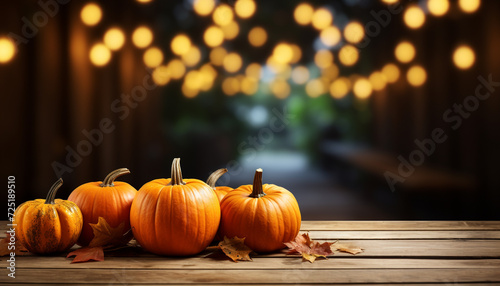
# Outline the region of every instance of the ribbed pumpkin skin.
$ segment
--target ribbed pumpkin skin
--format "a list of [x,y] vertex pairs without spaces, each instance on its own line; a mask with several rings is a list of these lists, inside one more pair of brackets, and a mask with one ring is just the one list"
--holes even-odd
[[271,252],[285,247],[283,243],[293,240],[297,235],[300,229],[301,223],[301,217],[298,204],[292,193],[281,187],[271,184],[264,184],[263,189],[265,196],[258,198],[249,197],[253,189],[253,185],[244,185],[228,193],[221,202],[221,233],[230,238],[236,236],[241,238],[245,237],[245,243],[248,247],[257,252]]
[[219,202],[221,202],[225,195],[229,192],[233,190],[233,188],[225,186],[219,186],[214,189],[216,190],[214,190],[219,200]]
[[72,247],[76,242],[82,229],[83,220],[82,214],[77,205],[70,201],[58,199],[54,200],[54,204],[45,204],[45,199],[37,199],[32,201],[28,201],[20,205],[15,212],[16,235],[18,240],[32,253],[45,254],[65,251]]
[[78,241],[78,245],[86,246],[90,243],[94,236],[93,231],[89,223],[97,223],[99,217],[103,217],[111,227],[118,227],[122,222],[125,223],[124,233],[130,230],[130,210],[132,202],[137,192],[137,190],[127,183],[123,182],[115,181],[113,186],[101,187],[102,182],[92,182],[84,184],[76,188],[70,195],[68,200],[72,201],[78,205],[82,212],[84,223],[82,233]]
[[171,179],[157,179],[145,184],[139,191],[133,202],[130,214],[130,220],[134,236],[141,246],[148,251],[160,255],[183,256],[194,255],[204,250],[214,238],[220,222],[220,207],[218,199],[213,189],[202,181],[195,179],[184,179],[185,185],[169,185]]

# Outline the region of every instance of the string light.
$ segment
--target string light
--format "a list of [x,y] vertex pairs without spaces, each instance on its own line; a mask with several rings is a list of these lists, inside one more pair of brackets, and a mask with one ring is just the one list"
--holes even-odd
[[320,68],[323,69],[328,67],[333,64],[334,57],[332,53],[328,50],[319,50],[315,55],[314,60],[315,64]]
[[230,96],[234,95],[240,91],[240,82],[237,78],[233,77],[227,77],[222,83],[222,89],[225,94],[229,96]]
[[400,71],[398,67],[394,64],[390,63],[384,66],[381,71],[385,76],[388,83],[394,83],[399,79],[400,75]]
[[340,49],[339,54],[339,59],[342,64],[346,66],[351,66],[355,64],[358,61],[359,57],[359,53],[356,47],[355,47],[351,45],[345,45]]
[[383,0],[381,1],[387,4],[394,4],[398,2],[400,0]]
[[170,76],[171,78],[176,80],[182,78],[184,75],[186,71],[186,68],[184,64],[181,60],[177,59],[173,59],[167,65],[170,72]]
[[162,86],[166,85],[170,80],[170,71],[168,67],[168,66],[165,65],[155,68],[152,74],[153,81],[157,84],[157,85]]
[[226,55],[223,60],[223,66],[226,71],[230,73],[234,73],[240,70],[242,66],[242,59],[240,55],[234,52],[233,52]]
[[153,39],[153,35],[152,31],[147,27],[145,26],[141,26],[137,28],[133,31],[132,37],[132,41],[136,47],[141,48],[145,48],[149,46],[152,43]]
[[225,4],[222,4],[218,6],[217,7],[213,13],[212,16],[214,23],[215,23],[220,26],[224,26],[230,24],[233,20],[234,16],[231,7]]
[[407,73],[407,79],[409,83],[413,86],[417,87],[422,85],[426,82],[427,76],[427,74],[424,68],[418,65],[415,65],[410,68]]
[[251,45],[255,47],[260,47],[264,45],[266,43],[267,39],[267,32],[261,27],[255,27],[250,30],[250,31],[248,35],[248,39]]
[[138,2],[144,4],[152,2],[152,0],[135,0]]
[[289,96],[291,89],[289,85],[285,80],[281,79],[275,79],[271,84],[271,91],[277,98],[282,99],[283,99]]
[[16,52],[16,48],[14,42],[9,38],[5,37],[1,37],[0,40],[0,63],[6,63],[12,60]]
[[196,65],[200,62],[201,58],[201,52],[199,48],[193,45],[191,45],[187,53],[182,54],[181,58],[185,65],[189,67],[192,67]]
[[324,8],[318,8],[314,13],[312,17],[312,23],[313,27],[319,30],[325,29],[331,25],[333,20],[333,17],[330,11]]
[[302,3],[297,6],[294,11],[294,18],[296,22],[300,25],[307,25],[311,23],[314,12],[314,9],[310,4],[306,3]]
[[334,80],[330,86],[330,93],[333,98],[340,99],[346,96],[350,89],[350,80],[344,77],[337,78],[339,79]]
[[305,88],[306,92],[309,97],[315,98],[319,96],[324,93],[325,93],[325,88],[323,83],[322,80],[318,79],[313,79],[308,82],[307,83]]
[[88,26],[94,26],[98,24],[101,21],[102,17],[102,10],[100,6],[95,3],[87,3],[82,9],[80,15],[82,22]]
[[453,61],[456,67],[463,70],[468,69],[474,64],[475,60],[475,54],[473,50],[469,46],[463,45],[456,48],[453,54]]
[[395,49],[395,56],[397,60],[403,63],[407,63],[413,60],[415,56],[416,52],[415,48],[412,43],[411,43],[407,41],[403,41],[398,44]]
[[104,66],[110,61],[111,57],[111,51],[104,44],[100,43],[98,43],[93,46],[90,51],[89,56],[92,63],[97,66]]
[[222,31],[223,31],[224,37],[227,40],[231,40],[237,37],[239,33],[239,26],[237,22],[233,21],[227,25],[221,27]]
[[205,31],[203,37],[206,44],[210,47],[215,47],[219,46],[223,43],[224,39],[224,34],[221,28],[220,28],[216,26],[209,26]]
[[369,76],[369,80],[372,86],[373,90],[379,91],[384,89],[386,87],[387,81],[386,76],[381,72],[375,71]]
[[340,30],[336,27],[335,26],[331,26],[322,30],[320,34],[320,39],[322,43],[330,47],[332,47],[336,45],[340,42],[341,38],[341,34]]
[[234,7],[236,14],[237,15],[241,18],[245,19],[249,18],[255,13],[256,9],[256,5],[254,1],[252,0],[237,0]]
[[442,16],[447,13],[448,10],[450,5],[448,0],[428,0],[427,5],[429,12],[435,16]]
[[404,19],[405,23],[409,28],[413,29],[417,29],[421,27],[424,24],[425,20],[425,14],[421,8],[415,5],[410,7],[404,12]]
[[276,62],[280,64],[284,64],[288,63],[292,60],[293,56],[293,50],[291,46],[285,43],[278,43],[280,44],[276,45],[273,51],[273,57]]
[[466,13],[472,13],[476,12],[479,8],[481,4],[481,1],[479,0],[459,0],[458,3],[461,10]]
[[355,82],[353,86],[353,92],[356,97],[360,99],[365,99],[369,97],[371,95],[372,91],[372,87],[370,81],[365,78],[360,78],[355,81]]
[[212,50],[209,55],[211,63],[216,66],[221,66],[223,63],[224,58],[227,54],[227,51],[222,47],[217,47]]
[[213,10],[215,6],[215,1],[213,0],[194,0],[193,5],[194,12],[201,16],[206,16],[210,14]]
[[125,36],[122,30],[118,28],[110,28],[105,34],[103,39],[104,43],[109,49],[114,51],[118,50],[122,48],[125,42]]
[[164,57],[163,53],[159,48],[155,47],[149,47],[145,52],[143,56],[143,60],[146,66],[152,68],[159,66],[163,61]]
[[349,22],[344,29],[344,36],[347,41],[351,43],[359,43],[364,37],[364,27],[358,22]]
[[339,71],[338,67],[334,64],[333,64],[328,67],[321,70],[321,73],[323,77],[329,81],[334,80],[339,75]]
[[243,93],[247,95],[251,95],[255,94],[258,90],[259,86],[258,81],[256,78],[252,77],[245,77],[241,80],[240,84],[240,88]]
[[292,80],[297,84],[301,84],[299,85],[306,83],[309,79],[310,74],[308,68],[304,66],[296,66],[292,71],[292,75],[291,73]]
[[256,63],[252,63],[248,65],[245,71],[246,76],[258,79],[260,78],[262,68],[261,68],[260,64]]
[[171,48],[173,53],[177,55],[182,55],[186,54],[190,51],[191,45],[191,41],[189,37],[187,35],[183,34],[179,34],[172,39],[171,44]]

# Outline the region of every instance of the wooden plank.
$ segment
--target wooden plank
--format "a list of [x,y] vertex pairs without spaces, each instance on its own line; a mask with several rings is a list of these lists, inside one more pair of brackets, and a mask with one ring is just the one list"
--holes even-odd
[[500,231],[443,231],[439,230],[433,231],[414,231],[408,230],[406,231],[307,231],[312,239],[334,240],[343,239],[354,239],[358,240],[369,239],[392,239],[396,240],[405,239],[500,239]]
[[[278,283],[285,284],[308,283],[434,283],[439,282],[443,283],[466,282],[500,282],[500,271],[496,269],[410,269],[358,270],[341,270],[303,269],[299,272],[293,269],[289,270],[230,270],[226,269],[208,270],[194,270],[190,269],[182,270],[146,270],[122,269],[111,271],[107,269],[58,269],[57,272],[51,269],[18,269],[16,273],[16,283],[59,283],[63,284],[80,283],[108,283],[113,284],[138,283],[151,283],[175,284],[183,283],[200,284],[223,283],[235,285],[241,283],[253,284],[262,283],[274,284]],[[2,274],[0,278],[0,283],[12,283],[12,279]]]
[[[450,285],[471,286],[475,286],[484,285],[484,283],[466,283],[456,282],[450,281],[452,282],[434,283],[424,283],[412,284],[410,285],[426,286],[445,286]],[[176,285],[183,286],[191,284],[175,284],[157,283],[153,284],[149,283],[138,284],[134,283],[127,283],[126,286],[130,286],[161,285],[170,285],[168,286]],[[76,284],[72,283],[71,286],[80,286],[97,285],[101,286],[118,285],[124,285],[122,284],[96,283],[88,284],[84,284],[78,283]],[[366,283],[359,284],[359,283],[336,283],[332,285],[339,286],[366,286]],[[376,286],[406,286],[410,284],[407,283],[392,283],[388,284],[384,283],[377,283]],[[279,283],[273,284],[262,283],[258,286],[268,286],[291,285]],[[57,286],[61,286],[61,284],[49,283],[37,283],[37,285],[43,285],[47,286],[52,285]],[[228,286],[228,284],[209,283],[205,285],[216,286]],[[250,284],[244,283],[242,284],[239,283],[235,285],[244,286],[254,286],[257,285],[252,283]],[[15,286],[33,286],[33,284],[26,284],[24,283],[20,284],[16,283]],[[306,286],[315,285],[319,285],[317,284],[305,283],[300,283],[300,285]],[[488,286],[500,285],[500,283],[487,283]],[[9,284],[5,284],[0,282],[0,285],[11,285]]]
[[389,259],[345,258],[333,257],[327,260],[321,259],[314,263],[304,262],[298,257],[274,258],[262,258],[258,257],[254,258],[252,262],[243,262],[235,263],[222,256],[217,256],[213,258],[193,257],[185,258],[147,257],[106,257],[104,262],[82,263],[70,264],[71,259],[62,257],[16,257],[16,269],[56,269],[60,268],[83,269],[93,268],[104,269],[162,269],[166,270],[173,269],[244,269],[411,269],[424,268],[433,269],[456,268],[470,269],[489,268],[500,269],[500,259]]
[[341,230],[486,230],[500,230],[500,221],[302,221],[301,231],[322,230],[338,231]]

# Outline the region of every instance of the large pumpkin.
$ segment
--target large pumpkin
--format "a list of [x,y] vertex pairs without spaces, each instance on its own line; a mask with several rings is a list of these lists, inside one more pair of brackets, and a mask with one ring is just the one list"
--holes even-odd
[[298,204],[292,193],[281,187],[271,184],[262,185],[262,169],[257,169],[254,179],[253,185],[244,185],[228,193],[221,202],[221,231],[223,235],[232,238],[236,236],[241,238],[245,237],[245,244],[253,250],[257,252],[269,252],[284,248],[284,242],[288,242],[294,239],[297,235],[300,229],[301,223],[301,216]]
[[133,202],[130,214],[131,225],[134,236],[141,246],[148,251],[156,254],[165,255],[184,256],[196,254],[205,249],[213,239],[217,231],[220,220],[220,209],[219,202],[215,193],[207,184],[200,180],[194,179],[183,179],[180,166],[180,158],[175,158],[172,164],[171,179],[157,179],[147,183],[141,188]]
[[82,214],[77,205],[70,201],[58,199],[55,199],[57,191],[64,182],[61,178],[53,184],[48,193],[46,199],[38,199],[21,204],[16,210],[14,223],[16,226],[16,234],[17,238],[29,251],[34,253],[43,254],[66,251],[74,245],[81,233],[83,222]]
[[214,190],[220,202],[221,200],[222,202],[223,197],[229,192],[233,190],[233,188],[226,186],[215,186],[218,179],[228,171],[226,168],[222,168],[215,171],[209,176],[207,180],[207,184]]
[[70,195],[68,200],[75,202],[82,211],[84,224],[81,236],[78,241],[78,245],[86,246],[91,242],[94,237],[93,231],[89,223],[96,224],[98,220],[102,216],[111,227],[118,227],[121,223],[125,224],[123,234],[130,230],[130,208],[137,191],[134,187],[124,182],[115,181],[116,177],[126,174],[130,174],[129,170],[125,168],[121,168],[113,171],[107,175],[105,179],[101,182],[90,182],[77,187]]

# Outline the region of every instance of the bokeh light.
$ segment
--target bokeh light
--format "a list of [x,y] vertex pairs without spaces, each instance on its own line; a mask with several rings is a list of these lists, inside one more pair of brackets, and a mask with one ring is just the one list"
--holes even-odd
[[267,33],[265,29],[261,27],[255,27],[250,30],[250,31],[248,35],[248,39],[251,45],[255,47],[260,47],[264,45],[266,43],[267,39]]
[[152,74],[153,81],[157,84],[157,85],[162,86],[166,85],[170,80],[170,71],[168,67],[169,66],[163,65],[156,68],[155,68]]
[[308,81],[305,88],[306,92],[309,97],[315,98],[326,92],[326,90],[323,81],[320,79],[313,79],[309,81]]
[[289,96],[290,94],[291,89],[289,84],[288,84],[286,80],[280,79],[275,79],[270,85],[271,91],[277,98],[282,99],[283,99]]
[[428,0],[427,5],[427,7],[430,13],[435,16],[442,16],[448,12],[449,8],[450,5],[448,0]]
[[333,20],[333,16],[331,12],[328,9],[324,8],[320,8],[316,10],[312,16],[312,20],[311,20],[313,27],[319,30],[325,29],[331,25]]
[[400,75],[400,71],[398,67],[395,64],[389,63],[383,67],[381,71],[385,76],[388,83],[394,83],[399,79]]
[[254,1],[255,0],[237,0],[234,6],[235,11],[237,16],[244,19],[250,18],[255,12],[256,10],[256,5]]
[[235,77],[226,77],[222,83],[222,89],[225,94],[229,96],[231,96],[237,94],[240,90],[240,81]]
[[260,77],[262,68],[260,64],[256,63],[250,63],[245,70],[245,73],[247,77],[251,77],[257,79],[261,78]]
[[240,70],[243,62],[241,57],[238,53],[232,52],[231,52],[224,57],[223,62],[223,66],[226,71],[230,73],[234,73]]
[[152,68],[156,67],[162,64],[164,57],[163,53],[159,48],[155,47],[150,47],[145,51],[143,56],[143,60],[146,66]]
[[200,62],[201,58],[201,52],[199,48],[193,45],[192,44],[187,53],[186,53],[181,56],[182,60],[186,66],[191,67],[195,66],[196,65]]
[[218,47],[211,50],[209,57],[211,62],[211,63],[216,66],[221,66],[223,63],[224,58],[227,54],[227,50],[222,47]]
[[296,22],[300,25],[307,25],[311,23],[314,12],[314,9],[310,4],[306,3],[301,3],[295,8],[294,13],[294,18]]
[[173,53],[177,55],[183,55],[187,54],[190,50],[191,46],[191,41],[189,37],[187,35],[183,34],[179,34],[174,37],[171,42],[171,48]]
[[407,41],[403,41],[398,44],[395,49],[395,56],[397,60],[403,63],[407,63],[412,61],[415,57],[416,53],[416,50],[413,44]]
[[461,10],[466,13],[472,13],[476,12],[479,8],[481,4],[481,1],[479,0],[459,0],[458,3]]
[[210,14],[213,10],[215,6],[215,0],[194,0],[193,4],[193,8],[196,13],[201,16],[206,16]]
[[314,60],[315,64],[320,68],[323,69],[328,67],[333,64],[334,57],[332,53],[328,50],[319,50],[315,55]]
[[197,89],[193,89],[189,87],[189,86],[184,83],[181,88],[181,90],[183,94],[186,98],[192,98],[196,97],[199,93],[199,90]]
[[288,63],[292,60],[293,56],[293,51],[292,47],[288,44],[284,43],[278,43],[280,44],[276,45],[273,51],[273,57],[276,62],[280,64],[284,64]]
[[223,43],[224,39],[224,34],[222,30],[222,29],[217,26],[209,26],[205,31],[203,37],[205,42],[207,46],[211,47],[215,47],[219,46]]
[[12,60],[16,52],[16,48],[14,43],[11,39],[6,37],[2,37],[1,39],[0,37],[0,63],[6,63]]
[[427,74],[424,68],[418,65],[415,65],[410,68],[407,72],[407,79],[409,83],[413,86],[417,87],[422,85],[426,82],[427,76]]
[[144,4],[152,2],[152,0],[135,0],[139,3]]
[[170,76],[173,79],[178,80],[176,79],[181,79],[184,75],[186,71],[186,68],[184,64],[181,60],[177,59],[173,59],[167,65],[169,70]]
[[424,24],[425,20],[425,14],[423,10],[419,7],[415,5],[408,7],[404,13],[404,19],[405,23],[409,28],[413,29],[417,29],[421,27]]
[[104,66],[110,61],[111,57],[111,52],[106,45],[102,44],[103,43],[98,43],[93,46],[90,51],[89,56],[92,63],[96,66]]
[[356,97],[360,99],[365,99],[369,97],[372,93],[372,86],[370,82],[370,81],[365,78],[358,78],[354,83],[353,88],[353,92]]
[[301,48],[297,45],[295,44],[291,44],[290,47],[292,48],[293,54],[292,59],[290,61],[291,64],[297,63],[301,58],[302,56],[302,52]]
[[292,71],[291,77],[292,77],[293,82],[300,85],[306,83],[309,79],[310,75],[309,70],[307,67],[303,66],[296,66]]
[[332,47],[336,45],[340,42],[341,38],[341,34],[340,30],[336,27],[335,26],[331,26],[322,30],[320,34],[320,38],[321,42],[327,46]]
[[475,54],[473,49],[468,46],[464,45],[463,45],[456,48],[453,54],[453,61],[456,67],[460,69],[468,69],[474,64],[475,60]]
[[344,36],[347,41],[351,43],[359,43],[364,37],[364,27],[358,22],[349,22],[344,29]]
[[328,67],[321,70],[321,72],[322,76],[330,81],[333,80],[338,77],[339,73],[339,71],[338,67],[334,64],[333,64]]
[[220,26],[224,26],[230,24],[233,20],[234,16],[233,11],[230,6],[229,6],[225,4],[220,4],[215,9],[212,16],[214,23],[215,23]]
[[221,27],[222,31],[223,31],[224,37],[227,40],[231,40],[237,37],[239,33],[239,26],[237,22],[235,21],[233,21],[227,25]]
[[398,2],[400,0],[382,0],[383,3],[390,4],[394,4]]
[[340,99],[346,96],[350,89],[350,82],[348,78],[342,77],[337,78],[339,79],[334,80],[330,86],[330,90],[329,88],[330,93],[333,98]]
[[82,22],[88,26],[94,26],[98,24],[101,21],[102,17],[102,10],[100,6],[98,4],[94,3],[87,3],[82,9],[80,15]]
[[258,80],[256,78],[252,77],[245,77],[241,80],[240,85],[241,92],[242,92],[247,95],[251,95],[255,94],[258,90],[259,86]]
[[110,28],[105,34],[103,39],[104,43],[109,49],[114,51],[118,50],[122,48],[125,42],[125,36],[122,30],[118,28]]
[[356,47],[355,47],[351,45],[345,45],[340,49],[339,54],[339,59],[342,64],[346,66],[351,66],[355,64],[358,61],[359,57],[359,53]]
[[387,79],[385,75],[382,72],[376,71],[369,76],[369,80],[372,86],[373,90],[379,91],[384,89],[385,88],[387,83]]
[[147,27],[145,26],[141,26],[137,28],[133,31],[132,37],[132,41],[136,47],[141,48],[145,48],[149,46],[152,43],[153,39],[153,35],[152,31]]

